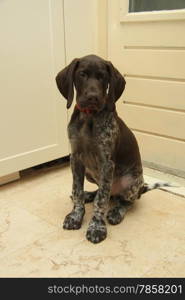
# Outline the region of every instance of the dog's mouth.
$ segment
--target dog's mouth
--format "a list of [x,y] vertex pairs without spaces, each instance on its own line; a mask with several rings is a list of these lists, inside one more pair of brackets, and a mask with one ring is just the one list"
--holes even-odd
[[93,110],[97,111],[99,109],[97,105],[93,104],[89,104],[84,108]]
[[75,108],[81,112],[88,114],[96,113],[98,111],[97,107],[90,105],[92,106],[87,105],[89,106],[80,106],[77,102]]
[[99,105],[98,105],[94,103],[86,103],[82,102],[84,103],[78,102],[77,101],[77,105],[79,109],[83,110],[87,110],[98,111],[100,110]]

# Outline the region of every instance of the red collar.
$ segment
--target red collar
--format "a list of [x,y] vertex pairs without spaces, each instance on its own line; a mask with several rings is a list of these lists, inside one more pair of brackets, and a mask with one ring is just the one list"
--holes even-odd
[[91,114],[95,111],[94,110],[86,108],[81,108],[77,103],[75,106],[75,109],[80,110],[78,111],[83,112],[87,114]]

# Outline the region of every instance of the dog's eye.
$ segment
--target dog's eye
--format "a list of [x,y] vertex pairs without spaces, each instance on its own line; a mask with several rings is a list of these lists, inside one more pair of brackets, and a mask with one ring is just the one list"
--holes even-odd
[[105,76],[104,77],[104,73],[100,73],[100,71],[97,75],[98,80],[103,80]]
[[81,71],[79,73],[80,77],[87,77],[87,74],[85,72]]

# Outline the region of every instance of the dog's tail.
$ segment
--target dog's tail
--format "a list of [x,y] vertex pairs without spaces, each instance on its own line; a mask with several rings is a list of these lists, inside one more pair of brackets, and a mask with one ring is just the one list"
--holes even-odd
[[145,184],[141,187],[140,194],[143,194],[149,191],[156,189],[162,189],[164,187],[170,187],[174,186],[169,183],[165,182],[157,182],[152,184],[143,183]]

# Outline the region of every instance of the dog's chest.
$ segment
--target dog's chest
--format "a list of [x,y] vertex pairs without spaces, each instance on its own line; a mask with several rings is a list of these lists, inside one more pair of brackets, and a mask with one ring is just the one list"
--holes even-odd
[[113,149],[115,145],[115,141],[117,134],[117,125],[114,118],[110,114],[107,116],[102,114],[96,117],[94,116],[90,117],[90,116],[80,116],[76,119],[70,122],[68,128],[68,134],[71,146],[72,153],[75,153],[88,169],[92,170],[97,169],[97,171],[104,161],[108,159],[106,158],[113,153]]
[[84,153],[84,154],[93,152],[97,151],[97,132],[94,120],[91,118],[87,119],[79,119],[75,122],[71,122],[68,127],[68,134],[73,154],[74,153]]

